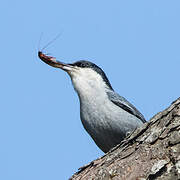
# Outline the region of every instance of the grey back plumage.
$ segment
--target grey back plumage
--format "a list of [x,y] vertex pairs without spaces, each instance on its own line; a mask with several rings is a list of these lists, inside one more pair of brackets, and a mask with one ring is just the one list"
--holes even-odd
[[146,121],[143,115],[130,103],[123,97],[116,93],[117,92],[112,91],[108,91],[107,94],[109,99],[115,104],[120,107],[127,112],[135,116],[140,119],[144,124]]

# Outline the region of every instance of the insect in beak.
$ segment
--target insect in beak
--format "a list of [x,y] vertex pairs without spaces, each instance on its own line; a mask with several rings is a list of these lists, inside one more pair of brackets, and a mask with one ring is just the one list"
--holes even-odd
[[60,68],[65,71],[71,71],[73,67],[74,66],[72,66],[68,64],[66,64],[57,60],[55,59],[57,58],[50,56],[46,56],[48,55],[44,54],[40,51],[38,51],[38,56],[42,61],[51,66],[58,68]]

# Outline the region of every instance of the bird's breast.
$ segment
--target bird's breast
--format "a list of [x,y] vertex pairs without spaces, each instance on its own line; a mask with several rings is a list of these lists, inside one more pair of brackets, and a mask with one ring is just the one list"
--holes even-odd
[[90,98],[92,99],[87,100],[89,99],[84,100],[80,99],[80,110],[81,120],[83,125],[86,130],[90,135],[98,146],[105,152],[109,151],[111,148],[118,144],[124,139],[127,134],[137,127],[136,121],[141,121],[135,116],[125,111],[121,108],[117,106],[113,103],[107,99],[104,99],[104,101],[100,101],[101,97],[100,99],[96,98]]

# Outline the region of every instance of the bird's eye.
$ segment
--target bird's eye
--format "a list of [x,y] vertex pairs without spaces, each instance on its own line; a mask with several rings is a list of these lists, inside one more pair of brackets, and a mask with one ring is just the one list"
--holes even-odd
[[86,66],[83,62],[81,65],[81,67],[85,67]]
[[81,63],[80,66],[81,67],[83,68],[87,66],[86,65],[85,63]]

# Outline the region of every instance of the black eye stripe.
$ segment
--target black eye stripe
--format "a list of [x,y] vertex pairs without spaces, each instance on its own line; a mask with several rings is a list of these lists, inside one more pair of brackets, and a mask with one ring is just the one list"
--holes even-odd
[[111,85],[103,70],[95,64],[91,62],[82,60],[83,61],[78,61],[72,64],[69,65],[80,67],[83,68],[90,68],[97,72],[103,79],[106,84],[109,88],[113,90]]
[[72,64],[73,65],[79,67],[86,68],[91,67],[95,67],[96,65],[88,61],[78,61]]

